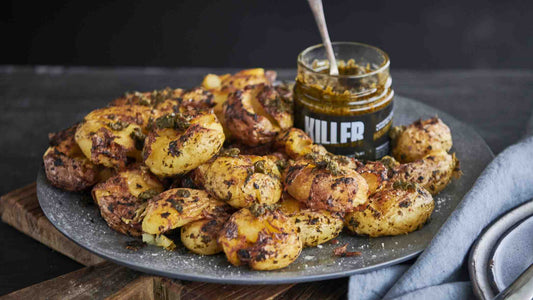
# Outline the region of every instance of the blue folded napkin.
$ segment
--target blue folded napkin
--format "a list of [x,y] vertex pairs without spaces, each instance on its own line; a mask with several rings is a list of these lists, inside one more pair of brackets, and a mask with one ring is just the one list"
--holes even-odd
[[491,222],[507,211],[533,198],[533,135],[514,145],[509,147],[496,157],[483,172],[455,210],[443,225],[430,244],[413,265],[398,265],[368,273],[355,275],[350,278],[349,287],[349,299],[470,299],[474,297],[466,266],[469,249],[482,230]]

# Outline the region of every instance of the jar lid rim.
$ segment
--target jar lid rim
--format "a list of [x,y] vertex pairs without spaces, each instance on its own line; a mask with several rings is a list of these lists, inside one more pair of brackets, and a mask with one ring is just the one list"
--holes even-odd
[[[386,52],[377,47],[370,45],[362,43],[356,42],[350,42],[340,41],[338,42],[332,42],[332,45],[343,45],[360,46],[374,49],[384,57],[384,61],[379,68],[370,72],[362,74],[356,75],[341,75],[343,74],[336,75],[332,75],[328,74],[329,76],[339,78],[362,78],[374,75],[379,73],[389,67],[390,61],[389,57]],[[303,56],[309,52],[318,48],[324,47],[324,44],[316,44],[305,49],[298,55],[297,60],[298,64],[310,71],[315,73],[318,71],[308,66],[303,61]]]

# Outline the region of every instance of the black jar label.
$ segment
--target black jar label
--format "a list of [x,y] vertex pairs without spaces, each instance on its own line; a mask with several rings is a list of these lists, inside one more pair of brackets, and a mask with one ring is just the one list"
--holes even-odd
[[295,107],[295,126],[303,130],[313,139],[314,143],[323,145],[329,151],[335,154],[348,156],[366,160],[377,160],[389,153],[390,143],[390,139],[388,133],[392,123],[393,115],[393,103],[391,100],[390,104],[378,110],[369,113],[353,116],[337,116],[313,112],[301,106]]

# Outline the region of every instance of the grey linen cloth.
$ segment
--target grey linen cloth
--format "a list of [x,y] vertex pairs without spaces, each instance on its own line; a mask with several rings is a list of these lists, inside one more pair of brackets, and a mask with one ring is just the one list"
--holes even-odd
[[475,299],[466,266],[469,249],[482,230],[491,222],[507,211],[533,198],[533,135],[516,144],[509,147],[497,156],[486,168],[452,214],[439,230],[430,244],[413,265],[398,265],[368,273],[355,275],[350,277],[348,299],[471,299]]

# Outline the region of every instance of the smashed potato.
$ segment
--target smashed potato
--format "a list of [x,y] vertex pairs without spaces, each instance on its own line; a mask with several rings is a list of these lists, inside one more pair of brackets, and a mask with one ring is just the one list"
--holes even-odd
[[229,216],[225,214],[223,216],[211,219],[206,219],[192,222],[181,227],[181,241],[185,247],[194,253],[202,255],[213,255],[222,252],[222,248],[218,241],[218,235]]
[[126,106],[113,106],[95,110],[88,114],[79,125],[75,134],[75,139],[83,153],[93,163],[120,169],[125,167],[128,157],[140,162],[142,146],[142,141],[139,140],[146,132],[145,128],[151,115],[151,110],[148,106],[134,105]]
[[74,135],[76,130],[76,125],[71,128],[49,135],[50,145],[43,156],[44,167],[46,175],[51,184],[59,188],[70,191],[82,191],[96,184],[99,178],[99,174],[100,168],[93,164],[83,153],[74,139]]
[[298,257],[302,249],[302,245],[297,232],[297,228],[293,220],[278,210],[258,209],[253,210],[255,214],[249,209],[243,208],[232,215],[223,228],[219,235],[219,241],[227,258],[231,264],[238,266],[241,265],[248,265],[255,270],[272,270],[286,267]]
[[216,154],[222,146],[225,138],[222,127],[214,114],[207,112],[189,111],[186,113],[174,113],[163,116],[155,120],[154,129],[150,132],[146,138],[143,151],[144,162],[150,169],[155,174],[159,176],[170,176],[183,174],[193,169],[206,162]]
[[361,164],[355,169],[366,181],[369,187],[368,192],[369,196],[373,194],[377,191],[382,188],[389,179],[388,175],[389,171],[387,167],[383,163],[378,161],[374,162],[370,161],[365,164]]
[[326,242],[338,236],[344,227],[343,219],[341,215],[324,210],[313,210],[307,209],[303,203],[296,200],[289,196],[285,192],[280,203],[280,210],[293,219],[296,226],[297,226],[300,239],[304,247],[313,247]]
[[117,98],[110,103],[109,106],[139,105],[146,106],[153,108],[158,108],[159,105],[167,100],[176,100],[181,97],[185,90],[179,88],[177,89],[166,88],[161,90],[156,90],[149,92],[137,92],[139,91],[129,92],[125,93],[122,97]]
[[455,154],[449,154],[443,150],[432,151],[421,159],[409,163],[396,165],[392,170],[393,174],[392,181],[401,181],[417,183],[429,191],[432,195],[436,195],[446,187],[454,176],[459,177],[461,173],[459,167],[458,161],[455,156]]
[[297,200],[302,202],[308,207],[312,209],[326,210],[334,212],[349,212],[354,210],[360,205],[365,203],[368,197],[368,186],[364,178],[352,169],[342,167],[332,160],[322,160],[316,161],[302,160],[298,160],[289,165],[286,170],[286,174],[284,178],[285,190],[288,194]]
[[230,74],[219,75],[211,74],[206,75],[202,83],[202,87],[213,94],[213,101],[215,104],[213,108],[214,112],[225,127],[225,120],[223,112],[223,105],[226,101],[231,93],[241,90],[250,85],[263,84],[272,84],[276,77],[276,73],[273,71],[266,71],[261,68],[256,68],[254,69],[249,69],[243,70],[232,75]]
[[203,190],[199,190],[184,188],[174,188],[166,191],[153,198],[148,204],[142,224],[142,229],[143,233],[153,234],[158,235],[195,221],[208,218],[225,213],[228,209],[227,205],[223,202],[216,200]]
[[278,202],[281,196],[282,187],[280,179],[281,176],[275,163],[270,158],[266,157],[247,155],[236,155],[234,156],[219,156],[213,161],[198,167],[194,172],[194,178],[196,183],[216,198],[224,201],[236,208],[250,207],[253,203],[262,204],[272,204]]
[[443,150],[447,152],[452,148],[452,139],[451,132],[448,126],[438,117],[434,117],[426,120],[419,120],[406,127],[402,126],[392,128],[390,133],[393,147],[392,152],[394,158],[403,163],[415,161],[422,158],[432,151]]
[[153,175],[148,170],[145,166],[136,165],[118,173],[104,182],[97,184],[92,191],[92,195],[100,210],[101,215],[111,228],[121,233],[133,236],[141,236],[141,228],[142,214],[147,204],[147,200],[155,196],[163,191],[163,186],[159,180]]
[[410,183],[397,181],[393,183],[369,197],[368,202],[363,210],[349,213],[345,216],[345,224],[348,229],[356,234],[365,235],[372,237],[406,234],[418,229],[424,225],[431,215],[435,205],[431,194],[425,189],[414,183]]
[[[195,254],[210,255],[223,252],[232,265],[246,265],[255,270],[273,270],[283,268],[295,261],[304,247],[318,246],[337,237],[345,226],[356,234],[374,237],[409,233],[423,226],[430,217],[435,205],[432,196],[438,193],[451,181],[451,177],[460,175],[459,163],[454,154],[448,153],[452,146],[451,130],[437,117],[394,128],[390,131],[392,154],[377,161],[364,161],[328,152],[324,146],[317,144],[301,129],[293,128],[293,85],[275,82],[276,73],[258,68],[223,75],[208,74],[200,85],[191,89],[168,88],[146,92],[130,92],[114,100],[105,108],[92,111],[76,126],[50,136],[50,145],[43,157],[46,175],[52,185],[69,191],[80,191],[93,186],[92,195],[104,219],[112,229],[123,234],[142,238],[145,243],[172,250],[181,244]],[[331,256],[351,256],[359,253],[346,251],[347,244],[334,250]]]
[[280,131],[289,129],[293,126],[292,108],[292,104],[279,95],[275,88],[268,85],[260,84],[261,85],[249,86],[243,90],[239,90],[231,94],[223,107],[223,111],[225,120],[225,124],[233,137],[243,143],[250,146],[255,146],[268,143],[272,141]]

